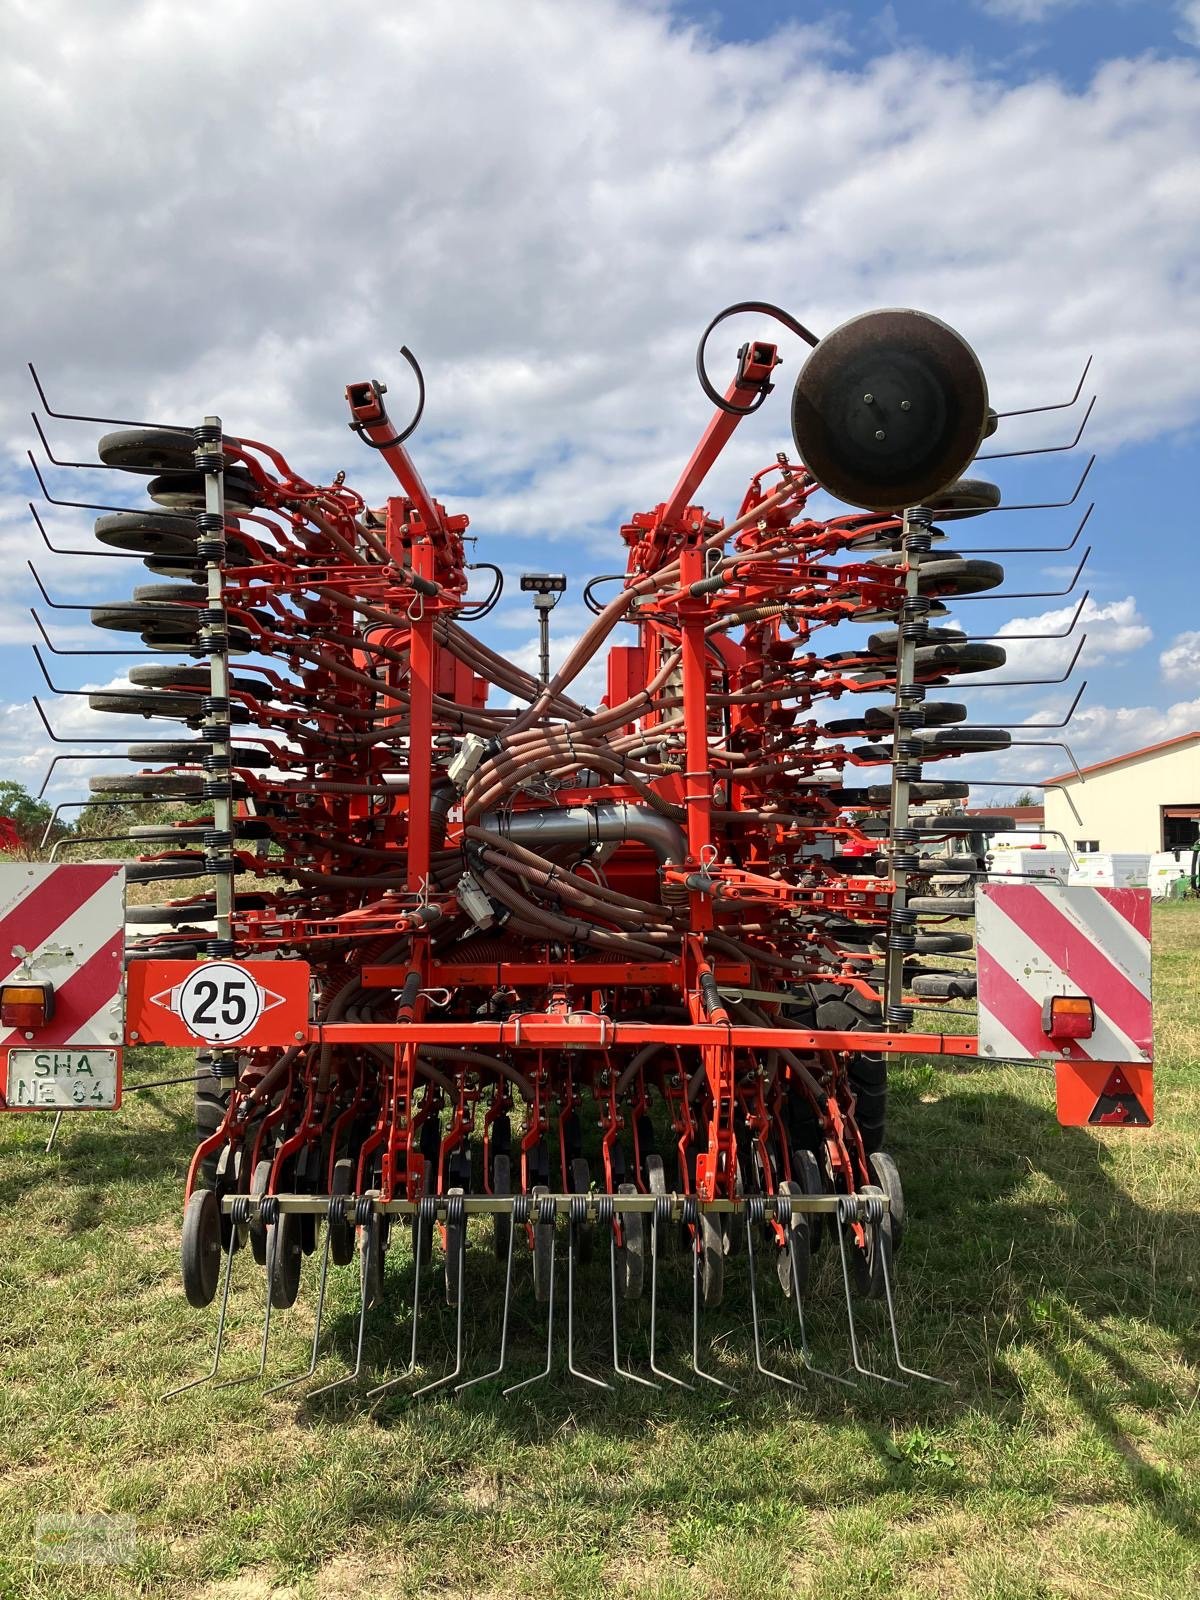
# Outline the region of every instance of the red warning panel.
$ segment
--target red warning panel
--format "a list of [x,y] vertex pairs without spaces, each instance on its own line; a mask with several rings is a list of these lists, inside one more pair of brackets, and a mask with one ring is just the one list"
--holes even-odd
[[201,962],[146,960],[128,965],[126,1040],[132,1044],[234,1046],[284,1045],[306,1038],[309,1021],[311,974],[308,964],[297,960],[249,961],[216,960]]
[[1149,1065],[1061,1061],[1056,1064],[1057,1119],[1065,1126],[1148,1127],[1153,1123],[1153,1072]]

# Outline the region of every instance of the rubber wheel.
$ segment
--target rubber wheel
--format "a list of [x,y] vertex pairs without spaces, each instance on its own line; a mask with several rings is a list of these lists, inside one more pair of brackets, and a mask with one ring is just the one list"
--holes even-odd
[[[554,1223],[535,1221],[533,1225],[533,1267],[535,1298],[539,1303],[546,1303],[551,1299],[552,1279],[552,1263],[554,1251]],[[538,1185],[531,1192],[535,1198],[550,1192],[546,1186]]]
[[[827,1192],[817,1157],[811,1149],[799,1148],[792,1152],[792,1168],[794,1179],[803,1194],[817,1196]],[[810,1258],[816,1255],[822,1243],[826,1219],[821,1213],[809,1213],[808,1218],[808,1238]]]
[[[790,1300],[796,1292],[803,1297],[807,1291],[811,1271],[812,1255],[809,1214],[795,1209],[792,1214],[787,1244],[777,1248],[776,1273],[784,1298]],[[779,1184],[779,1193],[794,1198],[802,1198],[806,1192],[801,1182],[790,1180]]]
[[[329,1222],[330,1257],[335,1264],[341,1266],[347,1265],[353,1260],[355,1244],[353,1224],[347,1220],[339,1223]],[[354,1180],[354,1161],[349,1157],[339,1157],[334,1164],[331,1193],[335,1196],[348,1196],[353,1192]]]
[[927,497],[926,504],[942,521],[958,520],[978,515],[996,508],[1001,504],[1001,492],[998,486],[986,480],[973,478],[961,478],[933,496]]
[[[865,1227],[866,1240],[864,1249],[859,1249],[853,1239],[852,1225],[846,1224],[846,1242],[850,1257],[852,1281],[858,1293],[866,1299],[880,1299],[885,1297],[884,1263],[885,1259],[890,1277],[893,1246],[891,1217],[886,1211],[879,1225]],[[881,1187],[873,1184],[862,1186],[858,1192],[864,1196],[880,1196],[885,1193]]]
[[360,1286],[366,1309],[370,1310],[382,1302],[384,1291],[384,1240],[382,1218],[378,1213],[373,1211],[370,1220],[359,1231],[360,1269]]
[[[175,472],[151,479],[146,488],[148,496],[159,505],[171,510],[196,512],[204,510],[206,505],[205,475],[199,471],[189,472]],[[226,510],[252,509],[258,501],[253,478],[243,469],[229,466],[224,473],[224,490]]]
[[135,603],[143,604],[193,607],[206,605],[208,597],[204,587],[196,582],[181,583],[144,584],[135,586],[132,597]]
[[[623,1241],[617,1252],[617,1276],[622,1298],[630,1300],[639,1298],[643,1290],[647,1249],[647,1229],[644,1215],[639,1212],[620,1213]],[[636,1186],[630,1182],[618,1185],[617,1195],[630,1196],[637,1194]]]
[[280,1212],[276,1222],[269,1227],[267,1242],[267,1262],[271,1305],[278,1309],[287,1309],[294,1305],[298,1295],[303,1261],[303,1235],[302,1218],[295,1212]]
[[184,721],[202,716],[203,708],[201,697],[197,695],[159,692],[100,692],[88,696],[89,707],[93,710],[121,715],[138,715],[148,718],[166,718]]
[[[447,1222],[445,1229],[445,1251],[444,1255],[445,1297],[447,1306],[457,1307],[459,1303],[460,1276],[465,1264],[466,1223],[465,1219],[458,1223]],[[458,1186],[447,1189],[447,1197],[463,1196],[464,1189]]]
[[124,429],[106,434],[97,443],[97,455],[105,465],[133,471],[160,472],[179,468],[195,470],[195,439],[185,429],[162,428]]
[[[910,799],[914,804],[935,801],[968,798],[970,785],[960,781],[922,780],[910,786]],[[866,799],[875,804],[886,804],[890,802],[891,786],[873,785],[866,789]]]
[[[508,1153],[499,1153],[494,1156],[492,1164],[492,1193],[494,1197],[508,1197],[512,1196],[511,1162]],[[497,1261],[507,1262],[512,1229],[511,1214],[495,1213],[493,1217],[493,1246]]]
[[168,557],[194,557],[196,529],[192,519],[147,511],[113,513],[96,518],[94,529],[97,540],[105,546],[132,554]]
[[723,1299],[726,1246],[726,1236],[717,1217],[706,1211],[701,1211],[699,1224],[701,1263],[701,1297],[705,1309],[719,1306]]
[[[646,1185],[648,1192],[654,1196],[666,1195],[667,1189],[663,1159],[656,1151],[646,1155],[644,1162]],[[661,1259],[668,1251],[671,1230],[668,1224],[656,1222],[652,1219],[650,1224],[656,1228],[657,1253]]]
[[205,776],[201,773],[191,774],[171,774],[97,775],[89,778],[89,789],[94,793],[126,793],[136,795],[169,798],[202,798]]
[[184,1292],[189,1304],[196,1308],[206,1307],[215,1295],[220,1272],[221,1256],[220,1205],[213,1190],[194,1190],[190,1197],[185,1212],[181,1237],[181,1270]]
[[875,1182],[888,1198],[890,1205],[892,1250],[896,1254],[901,1249],[907,1226],[906,1208],[900,1175],[894,1159],[884,1151],[877,1151],[870,1156],[868,1162],[870,1171]]
[[[202,1143],[216,1133],[224,1120],[227,1109],[227,1100],[220,1090],[219,1082],[207,1068],[197,1063],[194,1098],[196,1144]],[[205,1188],[215,1188],[218,1165],[222,1152],[217,1150],[202,1160],[200,1171]]]

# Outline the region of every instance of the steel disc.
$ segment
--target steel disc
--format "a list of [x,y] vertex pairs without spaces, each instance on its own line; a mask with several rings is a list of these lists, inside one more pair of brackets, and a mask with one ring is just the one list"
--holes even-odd
[[935,317],[908,309],[886,309],[860,315],[841,325],[819,343],[798,375],[792,402],[792,433],[800,456],[825,489],[847,503],[877,511],[893,511],[921,503],[958,478],[977,452],[988,418],[987,384],[976,354],[959,334]]

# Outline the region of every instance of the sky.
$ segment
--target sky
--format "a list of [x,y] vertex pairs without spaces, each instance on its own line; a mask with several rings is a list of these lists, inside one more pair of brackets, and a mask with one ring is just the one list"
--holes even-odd
[[[586,578],[624,567],[619,524],[666,498],[710,414],[693,372],[696,339],[713,314],[734,300],[769,299],[821,333],[874,306],[916,306],[951,322],[977,349],[999,411],[1068,399],[1090,354],[1094,358],[1079,408],[1005,423],[992,449],[1067,442],[1093,389],[1099,397],[1080,450],[985,465],[1010,504],[1067,499],[1093,451],[1097,461],[1072,508],[994,514],[952,528],[956,550],[1019,546],[999,595],[954,609],[970,633],[1015,635],[1001,680],[1060,676],[1080,636],[1056,641],[1085,589],[1086,640],[1072,684],[971,690],[972,720],[1012,726],[1060,721],[1082,677],[1088,686],[1066,732],[1028,726],[1006,758],[969,768],[1011,786],[979,791],[995,799],[1036,779],[1200,727],[1200,618],[1194,466],[1200,394],[1200,0],[910,0],[834,6],[771,0],[716,5],[619,0],[444,0],[432,5],[213,0],[10,0],[0,11],[0,221],[6,293],[0,356],[0,771],[38,790],[54,753],[88,754],[161,730],[88,712],[86,699],[47,689],[30,649],[33,604],[58,650],[115,649],[78,610],[52,610],[37,593],[28,560],[59,606],[120,599],[148,575],[137,563],[48,553],[27,509],[33,499],[54,545],[87,550],[95,511],[44,505],[29,466],[32,359],[55,409],[188,424],[217,412],[229,431],[273,443],[311,480],[341,471],[378,504],[388,485],[346,426],[345,384],[378,376],[400,417],[411,391],[399,347],[419,355],[429,390],[425,418],[409,446],[428,484],[450,510],[469,514],[477,559],[501,564],[510,581],[486,637],[533,667],[537,632],[520,571],[563,570],[570,587],[553,620],[556,658],[579,636]],[[790,446],[788,396],[806,351],[793,336],[750,317],[726,325],[711,344],[710,366],[725,374],[745,337],[777,339],[784,364],[763,412],[742,426],[700,495],[710,513],[733,517],[750,473]],[[58,499],[136,506],[137,480],[49,467],[46,487]],[[133,655],[52,655],[41,650],[58,691],[121,682]],[[74,760],[55,767],[46,794],[57,803],[81,798],[87,773],[123,768]],[[56,456],[89,460],[98,428],[64,421],[48,425]],[[1094,499],[1084,536],[1070,554],[1035,549],[1067,544]],[[1071,596],[1060,595],[1088,543],[1090,564]],[[62,745],[51,742],[30,700],[36,692]],[[604,687],[599,664],[580,687],[594,702]]]

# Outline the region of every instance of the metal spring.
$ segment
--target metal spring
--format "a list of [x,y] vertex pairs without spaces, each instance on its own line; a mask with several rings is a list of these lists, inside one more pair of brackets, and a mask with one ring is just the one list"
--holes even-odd
[[345,1223],[346,1206],[348,1197],[344,1195],[334,1195],[329,1198],[326,1212],[327,1222],[331,1225],[341,1225]]
[[206,853],[204,859],[205,868],[212,875],[235,876],[239,870],[238,865],[232,857]]
[[229,798],[229,778],[227,774],[221,778],[207,778],[202,787],[202,797],[206,799],[224,799]]
[[259,1216],[264,1226],[272,1226],[277,1222],[280,1209],[278,1197],[274,1195],[266,1195],[261,1198]]
[[446,1199],[446,1216],[447,1224],[451,1226],[462,1226],[465,1222],[466,1216],[464,1196],[460,1194],[451,1194]]
[[213,828],[206,828],[202,835],[202,843],[206,852],[216,852],[232,849],[233,836],[229,831]]
[[663,1194],[655,1197],[653,1212],[653,1218],[656,1229],[667,1225],[671,1219],[671,1199]]
[[220,563],[224,560],[226,552],[226,542],[222,536],[206,536],[197,539],[195,547],[196,555],[206,563]]
[[921,530],[927,530],[931,528],[933,523],[933,512],[928,506],[920,505],[909,508],[907,514],[908,525],[910,532],[914,529]]
[[234,1227],[241,1227],[247,1225],[250,1219],[249,1196],[239,1194],[233,1197],[230,1212],[230,1221]]
[[194,453],[194,459],[198,470],[207,474],[223,472],[225,467],[225,459],[223,450],[197,449]]
[[790,1227],[792,1220],[792,1205],[791,1196],[778,1192],[774,1196],[774,1208],[776,1220],[786,1229]]
[[223,537],[225,525],[222,515],[205,511],[195,513],[195,520],[199,538],[207,534],[216,534]]
[[700,1214],[699,1202],[697,1196],[689,1195],[684,1198],[682,1204],[682,1221],[686,1226],[693,1227],[698,1226]]
[[198,449],[202,445],[222,441],[222,430],[217,424],[205,422],[196,426],[191,430],[194,443]]
[[198,653],[205,654],[223,653],[227,649],[228,641],[228,635],[223,627],[219,628],[204,626],[199,629],[197,637]]
[[927,638],[929,625],[926,617],[910,619],[902,619],[898,628],[902,639],[914,641],[919,643]]
[[206,946],[207,954],[210,959],[225,959],[232,958],[236,952],[233,940],[215,938],[208,941]]
[[536,1197],[536,1206],[537,1220],[543,1224],[553,1224],[556,1216],[556,1205],[552,1195],[541,1195]]
[[914,872],[918,870],[920,858],[919,853],[915,851],[892,852],[891,862],[893,869],[899,871]]
[[918,759],[920,747],[912,738],[900,738],[896,740],[895,751],[895,756],[897,760],[911,763]]
[[216,696],[209,694],[201,697],[201,710],[204,717],[215,715],[222,715],[228,720],[230,713],[230,704],[227,696]]
[[896,762],[894,766],[894,776],[898,781],[911,783],[921,781],[923,774],[923,769],[921,763],[909,762]]
[[[372,1196],[362,1195],[355,1198],[354,1217],[356,1227],[366,1227],[370,1225],[374,1214],[374,1202]],[[422,1206],[426,1197],[422,1197]]]
[[893,843],[897,845],[908,844],[919,845],[921,837],[921,831],[915,827],[907,826],[896,826],[892,832]]
[[606,1193],[595,1196],[595,1206],[597,1222],[602,1226],[611,1226],[616,1214],[613,1195]]
[[744,1196],[744,1208],[747,1225],[755,1225],[761,1223],[765,1216],[765,1203],[763,1197],[759,1195]]
[[894,1003],[888,1005],[886,1011],[886,1018],[889,1025],[898,1028],[907,1027],[913,1020],[914,1013],[911,1007]]
[[926,685],[914,683],[899,685],[897,692],[897,699],[901,705],[919,705],[925,701],[927,693]]
[[523,1226],[529,1222],[532,1214],[532,1201],[529,1195],[522,1193],[513,1197],[512,1206],[512,1221],[515,1226]]
[[922,706],[907,707],[902,705],[896,713],[896,719],[900,728],[907,729],[923,727],[925,719],[925,712]]
[[582,1226],[588,1219],[588,1196],[580,1194],[573,1194],[570,1198],[568,1215],[572,1226]]

